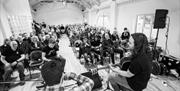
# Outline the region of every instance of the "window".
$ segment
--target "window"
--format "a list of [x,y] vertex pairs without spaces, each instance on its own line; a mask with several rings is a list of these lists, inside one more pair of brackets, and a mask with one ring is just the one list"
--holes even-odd
[[155,29],[153,29],[154,17],[154,15],[150,14],[148,15],[139,15],[137,16],[136,31],[137,32],[143,33],[147,36],[148,40],[152,40],[156,38],[156,36],[157,30]]
[[101,15],[103,16],[99,16],[97,20],[97,25],[100,26],[108,28],[110,28],[109,21],[109,17],[106,15]]
[[32,17],[30,16],[8,16],[9,26],[10,24],[12,34],[15,35],[19,34],[20,33],[26,33],[24,32],[28,33],[32,31]]

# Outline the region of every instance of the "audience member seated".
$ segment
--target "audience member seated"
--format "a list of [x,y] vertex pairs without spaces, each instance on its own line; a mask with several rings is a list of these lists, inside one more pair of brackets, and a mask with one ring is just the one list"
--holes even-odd
[[31,41],[31,53],[32,51],[41,50],[43,48],[43,44],[42,46],[41,42],[39,42],[39,40],[37,36],[33,36],[31,39],[32,43]]
[[96,37],[92,40],[91,41],[91,52],[95,53],[94,57],[96,58],[99,63],[100,59],[98,55],[101,55],[101,49],[102,43],[101,42],[101,38],[97,38],[101,36],[94,36]]
[[[0,59],[0,82],[4,81],[3,80],[4,69],[4,65],[1,61]],[[2,46],[0,46],[0,56],[1,58],[1,53],[3,50],[2,51]],[[0,83],[0,85],[1,85],[1,84]]]
[[45,38],[44,42],[45,46],[48,45],[49,39],[50,39],[50,35],[46,34],[48,35],[45,35]]
[[114,58],[113,45],[113,41],[110,39],[110,35],[107,33],[105,33],[104,36],[104,38],[102,42],[102,52],[103,50],[102,54],[103,52],[103,57],[107,56],[107,53],[110,54],[112,61],[113,65],[115,63]]
[[130,34],[127,28],[125,26],[124,31],[121,36],[121,40],[128,40],[130,38]]
[[42,59],[46,61],[52,61],[50,60],[52,57],[56,57],[57,56],[57,52],[59,49],[59,47],[54,38],[50,38],[47,46],[45,46],[42,50]]
[[26,42],[31,43],[31,41],[30,36],[29,38],[27,33],[24,33],[23,36],[23,41],[28,41]]
[[85,54],[90,55],[90,43],[86,37],[84,38],[83,39],[82,44],[81,42],[79,49],[80,47],[79,54],[79,58],[81,58],[81,55]]
[[112,36],[112,41],[115,42],[120,40],[119,37],[116,27],[115,30],[114,30],[112,35],[111,38]]
[[[10,81],[10,77],[12,73],[15,69],[17,69],[19,73],[20,80],[23,81],[25,80],[24,68],[23,61],[25,58],[25,54],[21,51],[23,50],[20,50],[17,42],[15,41],[11,41],[10,44],[10,46],[6,46],[8,47],[2,52],[1,60],[2,62],[5,66],[4,71],[5,69],[4,80],[5,81]],[[7,88],[9,85],[10,84],[6,84]],[[25,83],[23,82],[20,84],[22,85]]]

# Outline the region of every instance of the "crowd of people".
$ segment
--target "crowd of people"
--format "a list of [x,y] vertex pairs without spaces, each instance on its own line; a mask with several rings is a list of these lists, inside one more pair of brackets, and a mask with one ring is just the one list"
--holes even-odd
[[[102,65],[103,65],[103,61],[104,57],[108,57],[107,56],[111,57],[112,63],[115,64],[114,55],[116,53],[117,53],[121,56],[119,57],[123,57],[123,53],[124,53],[127,41],[129,39],[130,35],[130,34],[127,29],[128,28],[124,28],[124,31],[121,36],[118,33],[115,27],[114,31],[115,30],[111,35],[110,30],[103,28],[95,27],[84,24],[84,25],[75,26],[77,27],[69,32],[68,31],[71,44],[70,46],[79,47],[79,54],[78,59],[85,58],[86,62],[86,63],[90,64],[99,63]],[[123,49],[122,47],[123,45]]]
[[[115,30],[111,35],[110,30],[102,27],[94,27],[87,24],[86,23],[82,24],[77,24],[64,26],[62,25],[54,26],[48,25],[44,23],[38,23],[34,21],[32,25],[33,25],[33,32],[29,34],[25,33],[14,36],[4,40],[4,44],[0,47],[1,55],[1,62],[0,71],[1,69],[0,75],[1,81],[10,81],[12,72],[16,69],[18,69],[20,81],[24,81],[25,79],[24,69],[29,67],[32,52],[41,50],[42,54],[40,58],[46,62],[43,64],[41,72],[42,76],[45,81],[46,85],[48,85],[50,91],[55,91],[62,88],[57,87],[56,90],[54,86],[60,83],[62,79],[74,79],[82,84],[78,87],[73,89],[72,91],[91,91],[94,84],[91,79],[83,76],[74,74],[75,73],[70,73],[64,74],[64,66],[60,63],[52,60],[58,56],[65,66],[65,59],[60,56],[57,52],[59,48],[58,42],[62,35],[65,34],[69,37],[71,47],[77,47],[80,49],[78,59],[84,58],[87,64],[94,64],[98,63],[103,66],[105,57],[110,57],[113,64],[115,64],[115,60],[114,57],[115,53],[119,54],[121,59],[126,51],[132,51],[132,60],[134,60],[127,71],[123,71],[118,68],[114,68],[110,66],[110,68],[114,73],[118,74],[127,78],[126,82],[130,89],[132,89],[136,91],[140,91],[145,88],[150,77],[151,69],[151,59],[147,51],[148,42],[146,36],[143,34],[132,34],[132,37],[126,27],[123,32],[120,36],[116,28],[113,29]],[[121,77],[110,76],[110,81],[115,91],[119,91],[118,82],[114,78],[120,79]],[[62,65],[59,69],[57,65]],[[5,84],[7,88],[10,84]],[[24,82],[22,82],[21,85],[24,85]],[[51,76],[51,79],[47,78]]]

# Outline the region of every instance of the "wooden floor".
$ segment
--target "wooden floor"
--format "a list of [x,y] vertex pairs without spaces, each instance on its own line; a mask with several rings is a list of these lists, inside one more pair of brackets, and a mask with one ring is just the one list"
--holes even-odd
[[[82,72],[87,72],[86,68],[82,65],[81,65],[79,60],[76,57],[71,47],[69,47],[70,42],[69,41],[68,37],[65,35],[60,39],[59,46],[60,46],[59,50],[59,54],[65,58],[66,59],[65,72],[75,72],[77,74],[84,73]],[[176,79],[172,79],[168,77],[160,77],[157,79],[153,78],[149,81],[147,89],[143,90],[146,91],[180,91],[180,81],[179,81]],[[36,89],[36,86],[40,83],[38,82],[29,81],[24,84],[26,85],[20,86],[18,85],[11,88],[10,91],[40,91]],[[106,83],[108,76],[107,71],[103,70],[99,70],[101,71],[98,71],[99,75],[103,78],[103,84],[104,84],[102,89],[98,90],[99,91],[104,91],[107,85]],[[38,78],[38,77],[40,73],[39,71],[33,71],[33,78]],[[67,81],[63,84],[65,85],[74,83],[76,82],[71,81]],[[13,75],[14,77],[18,77],[18,73],[15,72]],[[30,73],[27,71],[24,73],[27,75]],[[34,79],[32,80],[37,80],[35,79]],[[28,79],[29,75],[27,78]]]

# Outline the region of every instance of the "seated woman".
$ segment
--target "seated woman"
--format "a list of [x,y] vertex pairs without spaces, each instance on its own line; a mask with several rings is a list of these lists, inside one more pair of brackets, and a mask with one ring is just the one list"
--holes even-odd
[[57,44],[55,39],[54,38],[50,38],[48,42],[48,45],[43,48],[42,51],[42,59],[45,61],[51,61],[51,58],[59,56],[57,55],[58,53],[56,52],[60,49],[59,48],[58,44]]
[[109,78],[110,83],[111,81],[112,87],[113,87],[115,91],[120,91],[120,86],[133,91],[141,91],[146,88],[148,81],[149,81],[152,68],[152,57],[150,55],[148,47],[148,43],[147,38],[144,34],[140,33],[133,33],[130,38],[128,43],[129,47],[129,48],[132,52],[131,62],[129,67],[127,71],[124,71],[117,67],[117,68],[112,67],[110,66],[111,71],[112,69],[112,74],[114,73],[114,75],[112,75]]
[[32,51],[41,50],[43,46],[41,43],[40,41],[39,43],[39,40],[37,36],[33,36],[31,39],[32,43],[31,41],[31,53]]
[[107,56],[107,53],[110,54],[112,61],[113,65],[115,63],[114,58],[113,46],[113,42],[110,38],[110,35],[107,33],[105,33],[104,36],[105,37],[102,42],[102,51],[103,57]]

